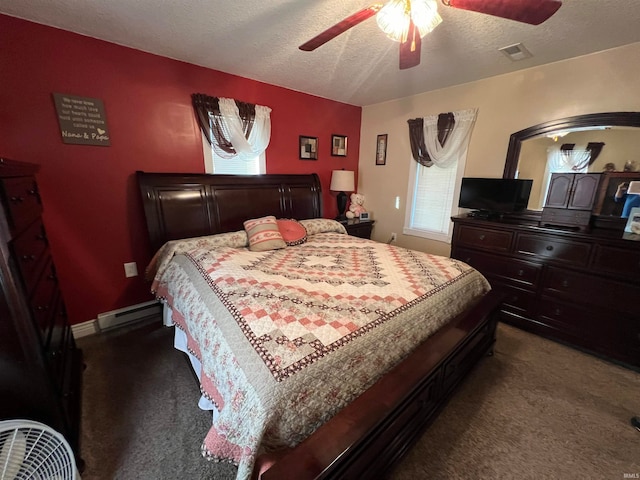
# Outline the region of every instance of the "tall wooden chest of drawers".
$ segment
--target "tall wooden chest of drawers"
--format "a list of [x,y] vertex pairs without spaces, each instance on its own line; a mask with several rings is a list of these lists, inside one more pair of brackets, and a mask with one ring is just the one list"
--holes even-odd
[[546,337],[553,338],[634,368],[640,368],[640,242],[623,239],[623,233],[610,230],[572,231],[505,222],[481,220],[469,217],[455,217],[451,256],[472,265],[487,277],[493,288],[506,293],[506,298],[501,309],[501,320]]
[[55,267],[50,253],[46,231],[41,218],[42,206],[35,175],[39,166],[0,158],[0,197],[2,206],[0,216],[0,362],[0,420],[24,418],[42,422],[62,433],[74,449],[76,460],[80,462],[79,439],[81,395],[82,353],[76,346],[67,320],[64,302],[58,286]]

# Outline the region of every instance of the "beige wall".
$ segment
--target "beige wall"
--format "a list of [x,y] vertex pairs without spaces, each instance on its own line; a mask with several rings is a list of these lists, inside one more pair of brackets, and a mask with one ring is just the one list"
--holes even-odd
[[[501,177],[510,135],[515,132],[546,121],[580,114],[619,111],[640,111],[640,63],[629,60],[640,57],[640,42],[626,46],[591,55],[495,77],[471,83],[370,106],[363,108],[360,151],[358,191],[366,196],[365,207],[372,212],[376,222],[372,239],[387,242],[392,231],[398,234],[397,245],[447,256],[451,250],[448,244],[401,234],[404,222],[410,154],[407,120],[416,117],[471,108],[479,109],[469,148],[465,176]],[[385,166],[375,166],[376,135],[388,133],[387,160]],[[395,197],[400,196],[400,209],[395,209]]]

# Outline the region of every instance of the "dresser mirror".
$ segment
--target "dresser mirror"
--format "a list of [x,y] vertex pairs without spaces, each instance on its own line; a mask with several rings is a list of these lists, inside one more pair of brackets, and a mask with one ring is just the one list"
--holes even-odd
[[606,173],[602,183],[603,189],[594,206],[595,223],[599,226],[617,228],[625,223],[620,218],[623,203],[616,203],[613,199],[617,186],[621,183],[640,179],[640,112],[610,112],[576,116],[547,122],[527,128],[511,135],[503,174],[503,178],[532,178],[534,182],[526,215],[533,218],[539,215],[544,205],[550,175],[554,168],[562,170],[557,164],[564,162],[564,171],[578,173]]

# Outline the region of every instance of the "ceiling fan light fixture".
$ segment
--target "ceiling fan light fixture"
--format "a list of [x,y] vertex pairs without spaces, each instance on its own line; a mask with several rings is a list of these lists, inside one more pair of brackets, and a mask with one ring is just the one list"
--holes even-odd
[[377,13],[376,18],[379,27],[390,39],[400,42],[406,41],[410,25],[411,19],[419,32],[420,37],[423,37],[437,27],[443,20],[437,12],[437,0],[391,0]]

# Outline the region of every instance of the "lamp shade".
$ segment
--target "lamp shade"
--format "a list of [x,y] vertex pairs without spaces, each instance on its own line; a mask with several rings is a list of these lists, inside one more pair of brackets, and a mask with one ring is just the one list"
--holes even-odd
[[339,170],[333,170],[331,179],[330,190],[334,191],[345,192],[352,192],[355,190],[354,173],[353,171]]

